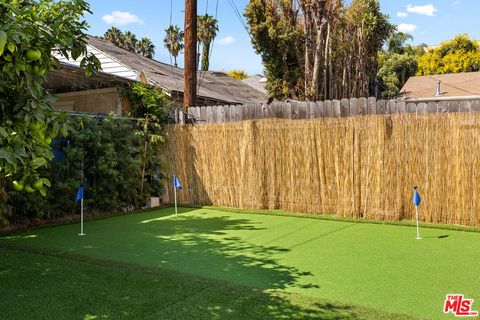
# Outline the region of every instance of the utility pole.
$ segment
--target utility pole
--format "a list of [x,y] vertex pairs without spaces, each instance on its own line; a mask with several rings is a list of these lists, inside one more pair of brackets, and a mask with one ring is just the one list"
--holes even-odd
[[184,91],[183,106],[184,112],[188,112],[188,106],[196,106],[196,91],[197,69],[197,54],[196,50],[197,44],[197,0],[185,0],[185,27],[184,25],[185,33],[184,60]]

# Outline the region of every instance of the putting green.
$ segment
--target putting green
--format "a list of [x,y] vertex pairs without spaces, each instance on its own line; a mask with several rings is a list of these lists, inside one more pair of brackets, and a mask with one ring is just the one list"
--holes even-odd
[[233,283],[283,291],[350,304],[371,307],[384,311],[434,319],[454,317],[442,313],[446,293],[461,293],[476,300],[473,306],[475,310],[480,310],[480,233],[432,229],[421,229],[422,240],[415,240],[415,229],[410,227],[349,222],[326,221],[317,219],[229,212],[219,210],[180,208],[181,215],[175,216],[172,209],[164,209],[88,222],[85,226],[86,236],[78,236],[79,224],[39,229],[25,234],[0,238],[0,243],[36,250],[60,251],[64,253],[174,270],[204,277],[229,281]]

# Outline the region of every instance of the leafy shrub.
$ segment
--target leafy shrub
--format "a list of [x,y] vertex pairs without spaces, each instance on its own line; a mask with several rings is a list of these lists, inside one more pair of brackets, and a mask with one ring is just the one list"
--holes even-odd
[[58,217],[78,212],[79,208],[75,200],[75,192],[83,183],[85,192],[85,207],[87,211],[116,211],[128,208],[138,208],[144,206],[146,197],[161,194],[161,172],[162,166],[157,157],[150,157],[145,164],[144,152],[145,148],[143,133],[143,123],[133,119],[117,118],[109,116],[100,118],[87,117],[74,119],[72,125],[74,129],[67,138],[56,139],[54,144],[56,159],[45,169],[40,173],[51,181],[52,185],[45,198],[37,193],[17,193],[9,199],[9,204],[14,207],[13,220],[17,221]]

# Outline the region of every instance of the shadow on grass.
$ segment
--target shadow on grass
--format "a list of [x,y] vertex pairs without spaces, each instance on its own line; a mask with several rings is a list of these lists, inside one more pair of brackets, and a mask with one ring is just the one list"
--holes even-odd
[[[263,246],[246,242],[245,235],[265,230],[260,223],[253,222],[247,218],[234,218],[228,215],[214,215],[203,213],[188,214],[189,209],[181,209],[182,214],[176,217],[167,212],[158,213],[152,219],[152,214],[137,214],[98,221],[88,224],[87,238],[66,236],[72,234],[73,226],[51,228],[11,239],[16,246],[25,248],[4,257],[0,254],[0,282],[9,290],[0,290],[0,297],[12,316],[7,319],[30,319],[35,309],[35,318],[58,319],[284,319],[405,319],[362,307],[350,306],[281,291],[287,287],[318,287],[308,282],[310,272],[285,265],[279,262],[281,255],[290,249],[277,246]],[[43,255],[32,254],[33,247]],[[58,301],[62,301],[61,308],[56,308]]]
[[[55,228],[47,228],[27,234],[4,237],[0,243],[17,247],[30,248],[36,252],[47,251],[65,252],[69,254],[89,256],[94,258],[132,263],[147,267],[158,267],[210,278],[230,281],[234,283],[257,287],[263,289],[283,289],[288,287],[309,288],[319,288],[317,284],[310,283],[311,272],[280,263],[279,258],[291,249],[274,245],[259,245],[250,242],[244,238],[266,229],[260,223],[244,218],[236,218],[226,214],[210,214],[200,209],[188,208],[180,208],[180,214],[175,217],[172,210],[161,210],[160,212],[135,214],[90,222],[86,227],[87,236],[80,238],[76,236],[77,226],[73,225]],[[188,213],[194,210],[199,210],[193,214]]]
[[250,243],[238,235],[238,231],[244,235],[249,233],[260,232],[265,229],[260,225],[248,219],[233,218],[229,215],[219,216],[212,216],[201,212],[196,215],[184,215],[146,220],[139,220],[135,223],[130,224],[130,232],[136,236],[128,238],[128,252],[137,252],[139,260],[164,268],[200,275],[205,277],[231,281],[237,283],[259,287],[263,289],[280,289],[293,286],[306,288],[319,286],[312,284],[299,285],[297,280],[313,275],[309,272],[278,263],[278,257],[290,250],[286,248],[277,246],[264,246]]
[[448,238],[449,236],[447,233],[446,235],[434,236],[421,237],[423,238],[421,239],[441,239]]
[[105,319],[291,319],[404,319],[374,310],[350,306],[279,291],[265,290],[253,287],[233,284],[229,282],[203,278],[181,273],[153,268],[145,268],[137,265],[65,255],[35,254],[25,251],[0,248],[0,289],[0,298],[4,307],[1,316],[8,320],[23,319],[81,319],[86,320]]
[[283,293],[275,292],[266,292],[258,289],[236,286],[238,287],[227,287],[220,288],[212,287],[206,289],[196,296],[186,299],[172,306],[167,307],[158,314],[159,318],[172,319],[282,319],[360,319],[364,310],[351,306],[331,303],[326,301],[316,300],[306,297]]

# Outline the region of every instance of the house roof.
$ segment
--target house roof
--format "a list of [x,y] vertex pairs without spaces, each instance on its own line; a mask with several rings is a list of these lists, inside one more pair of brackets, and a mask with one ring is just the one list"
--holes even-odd
[[266,80],[267,79],[263,76],[258,74],[251,77],[246,78],[242,80],[241,81],[246,84],[255,89],[265,94],[267,94],[267,92],[265,88]]
[[[101,62],[103,72],[112,74],[130,79],[138,80],[143,72],[150,83],[158,86],[169,92],[171,96],[178,94],[183,95],[184,83],[183,69],[135,54],[123,49],[117,47],[110,43],[93,36],[88,36],[88,50],[97,56]],[[254,89],[240,81],[234,79],[222,72],[206,71],[208,72],[199,71],[197,75],[198,79],[197,83],[200,87],[197,93],[197,96],[216,101],[220,104],[240,104],[266,101],[266,95]],[[78,61],[70,61],[60,58],[61,63],[68,63],[78,65]]]
[[[453,97],[480,96],[480,72],[470,72],[468,73],[462,73],[422,76],[410,77],[401,90],[400,94],[400,98],[405,99],[415,99],[432,98]],[[436,96],[437,80],[441,81],[440,86],[440,96]]]
[[87,90],[114,87],[130,83],[135,81],[130,79],[103,72],[99,72],[89,77],[86,76],[84,70],[72,65],[61,63],[59,68],[48,72],[46,78],[45,87],[49,92],[54,94]]

